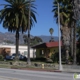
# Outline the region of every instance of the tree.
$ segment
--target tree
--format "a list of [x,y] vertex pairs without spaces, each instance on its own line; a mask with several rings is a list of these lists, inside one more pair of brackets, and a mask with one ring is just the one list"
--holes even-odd
[[53,41],[53,39],[52,35],[54,31],[53,28],[50,28],[49,31],[51,35],[51,41]]
[[60,5],[60,16],[61,30],[61,36],[63,44],[66,54],[66,61],[68,64],[69,54],[70,40],[70,29],[72,24],[73,18],[72,19],[73,15],[72,8],[72,4],[70,4],[71,2],[71,0],[54,0],[53,3],[53,8],[52,12],[54,12],[54,16],[56,19],[57,24],[58,22],[58,4],[57,3],[61,4]]
[[80,19],[77,23],[77,30],[76,28],[77,35],[76,33],[77,39],[77,53],[76,58],[77,56],[77,61],[80,65]]
[[24,43],[25,44],[29,43],[28,42],[28,36],[27,35],[23,35]]
[[[43,42],[41,38],[37,36],[33,36],[35,37],[30,37],[30,46],[36,45],[37,44],[41,42]],[[24,44],[28,44],[28,36],[26,35],[23,36],[24,42]]]
[[[27,0],[28,1],[22,0],[6,0],[4,1],[8,3],[4,5],[3,4],[4,8],[0,10],[0,23],[4,22],[3,23],[3,27],[6,29],[8,29],[8,31],[12,32],[16,32],[16,59],[18,59],[18,54],[19,40],[19,32],[23,31],[22,32],[22,33],[27,31],[28,29],[28,19],[29,13],[28,15],[29,10],[29,6],[30,2]],[[35,7],[36,6],[32,3],[35,1],[31,1],[32,5],[31,3],[31,9],[32,7],[31,11],[30,22],[30,30],[32,25],[33,27],[34,22],[38,22],[36,20],[35,13],[37,12],[34,11]]]
[[43,42],[41,38],[37,36],[36,36],[30,40],[31,42],[31,46],[38,44],[42,42]]

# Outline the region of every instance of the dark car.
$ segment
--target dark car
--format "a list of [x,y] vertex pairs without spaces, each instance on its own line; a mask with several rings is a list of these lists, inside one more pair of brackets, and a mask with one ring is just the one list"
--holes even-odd
[[[18,54],[19,60],[27,60],[27,59],[24,55]],[[15,59],[16,55],[15,53],[13,54],[12,55],[13,59]]]
[[13,60],[13,57],[9,55],[6,55],[5,58],[7,60]]

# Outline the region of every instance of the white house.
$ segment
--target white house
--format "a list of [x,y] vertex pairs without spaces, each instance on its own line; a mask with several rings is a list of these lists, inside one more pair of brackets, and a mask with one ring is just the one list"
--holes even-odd
[[[5,44],[7,45],[1,44],[0,45],[0,50],[2,50],[7,49],[7,50],[10,54],[11,55],[15,53],[16,52],[15,49],[16,51],[15,47],[17,46],[13,45],[11,45]],[[19,53],[26,56],[27,58],[28,52],[28,47],[27,46],[23,46],[19,45]],[[34,51],[31,47],[30,50],[30,58],[36,57],[35,56],[35,49]]]

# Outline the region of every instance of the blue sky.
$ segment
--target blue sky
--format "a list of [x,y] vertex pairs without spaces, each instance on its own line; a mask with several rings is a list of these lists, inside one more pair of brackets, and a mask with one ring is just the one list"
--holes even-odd
[[[37,24],[36,22],[35,24],[32,28],[30,32],[32,34],[30,35],[36,36],[45,35],[50,36],[49,29],[51,28],[55,29],[54,30],[53,36],[58,36],[58,24],[57,26],[54,16],[53,18],[53,13],[51,12],[52,10],[53,3],[52,5],[53,0],[36,0],[35,4],[38,6],[36,6],[37,8],[36,13],[37,11],[38,15],[36,15],[37,20]],[[7,30],[5,30],[2,26],[1,24],[0,27],[0,32],[7,32]],[[5,2],[3,0],[1,1],[0,2],[2,4]],[[1,5],[0,7],[1,9]]]

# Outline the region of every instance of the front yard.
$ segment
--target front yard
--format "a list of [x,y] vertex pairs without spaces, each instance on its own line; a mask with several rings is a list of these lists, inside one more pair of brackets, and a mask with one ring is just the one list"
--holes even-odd
[[8,68],[21,69],[27,69],[25,68],[30,69],[48,69],[46,70],[50,69],[48,70],[53,70],[58,68],[58,64],[57,63],[55,67],[55,64],[51,63],[37,62],[31,62],[31,65],[28,65],[27,62],[21,61],[16,61],[18,62],[12,61],[0,61],[0,68]]

